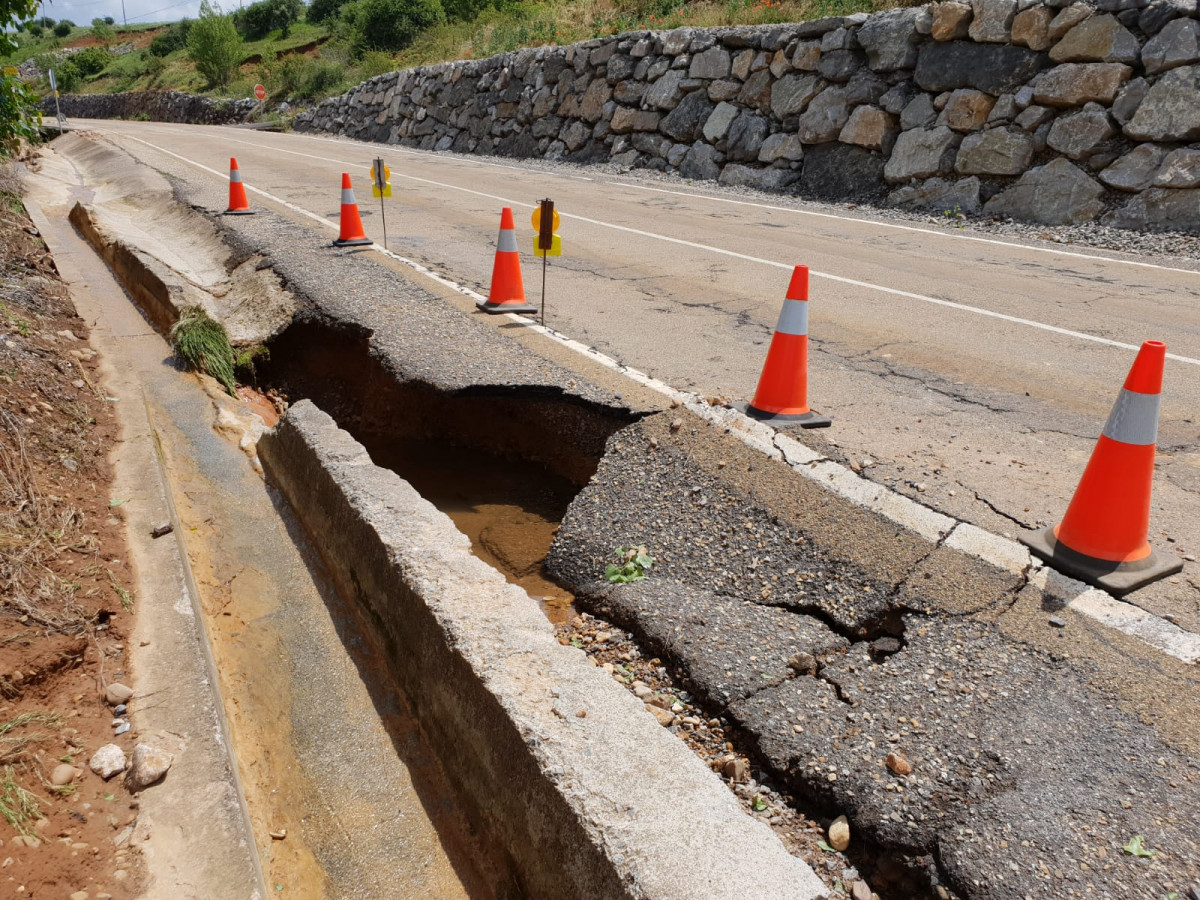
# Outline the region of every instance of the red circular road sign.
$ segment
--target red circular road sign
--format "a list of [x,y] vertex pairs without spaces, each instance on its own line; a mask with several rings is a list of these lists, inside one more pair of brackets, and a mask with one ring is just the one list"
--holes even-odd
[[267,94],[265,87],[259,83],[254,86],[254,94],[257,99],[261,101],[264,100]]

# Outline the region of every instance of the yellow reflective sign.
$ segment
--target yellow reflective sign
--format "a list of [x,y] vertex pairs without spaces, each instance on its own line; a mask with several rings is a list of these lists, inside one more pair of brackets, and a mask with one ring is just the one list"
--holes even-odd
[[392,186],[390,182],[385,184],[384,188],[381,190],[378,186],[373,184],[372,189],[372,193],[373,197],[378,198],[382,197],[387,198],[392,198]]
[[[541,223],[541,207],[539,206],[534,208],[531,218],[531,222],[532,226],[535,231],[540,231]],[[552,231],[557,232],[560,225],[560,217],[556,208],[553,217],[553,222]],[[551,255],[559,255],[552,252]]]
[[548,255],[551,256],[561,256],[562,252],[561,236],[555,234],[553,237],[552,246],[548,254],[538,248],[538,235],[533,235],[533,243],[534,255],[540,257]]
[[19,71],[16,67],[10,66],[5,66],[3,69],[3,74],[10,77],[19,76]]

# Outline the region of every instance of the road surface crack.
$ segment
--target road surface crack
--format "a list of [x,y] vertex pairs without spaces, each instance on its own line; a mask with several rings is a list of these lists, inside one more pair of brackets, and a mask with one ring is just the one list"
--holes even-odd
[[1008,513],[983,496],[977,491],[973,491],[975,499],[986,506],[996,514],[1028,530],[1034,530],[1037,526],[1034,524],[1030,524]]

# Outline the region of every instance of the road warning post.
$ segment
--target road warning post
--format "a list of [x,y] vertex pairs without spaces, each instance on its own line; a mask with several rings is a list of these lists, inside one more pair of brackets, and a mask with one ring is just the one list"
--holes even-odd
[[265,99],[268,93],[262,84],[256,84],[253,89],[254,96],[255,96],[259,103],[258,115],[261,120],[265,111]]
[[386,250],[387,244],[386,216],[383,199],[392,197],[392,187],[390,183],[390,168],[386,166],[382,158],[374,158],[372,166],[372,192],[373,196],[380,199],[381,205],[381,218],[383,234],[383,245]]
[[533,211],[530,222],[537,233],[534,240],[534,253],[543,258],[542,285],[541,323],[545,325],[545,309],[546,303],[545,294],[547,257],[561,255],[561,237],[556,233],[560,224],[560,217],[551,199],[542,199]]

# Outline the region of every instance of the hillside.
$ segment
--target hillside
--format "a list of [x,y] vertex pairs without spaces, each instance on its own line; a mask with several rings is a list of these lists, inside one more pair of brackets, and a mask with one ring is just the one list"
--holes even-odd
[[412,3],[419,0],[362,0],[344,5],[335,0],[320,0],[300,10],[301,19],[287,28],[274,28],[255,40],[244,40],[238,52],[241,62],[228,84],[213,87],[197,70],[185,47],[188,21],[96,29],[76,26],[59,35],[52,26],[18,33],[19,49],[0,63],[20,66],[21,74],[45,96],[51,91],[44,71],[54,67],[63,93],[111,93],[140,90],[180,90],[216,96],[248,97],[259,82],[268,89],[270,105],[321,100],[383,72],[457,59],[483,58],[522,47],[564,44],[641,28],[772,24],[897,6],[890,0],[709,0],[547,0],[532,3],[504,0],[481,4],[476,0],[445,0],[446,21],[416,30],[408,44],[399,50],[370,49],[374,35],[355,20],[354,10],[367,4]]

